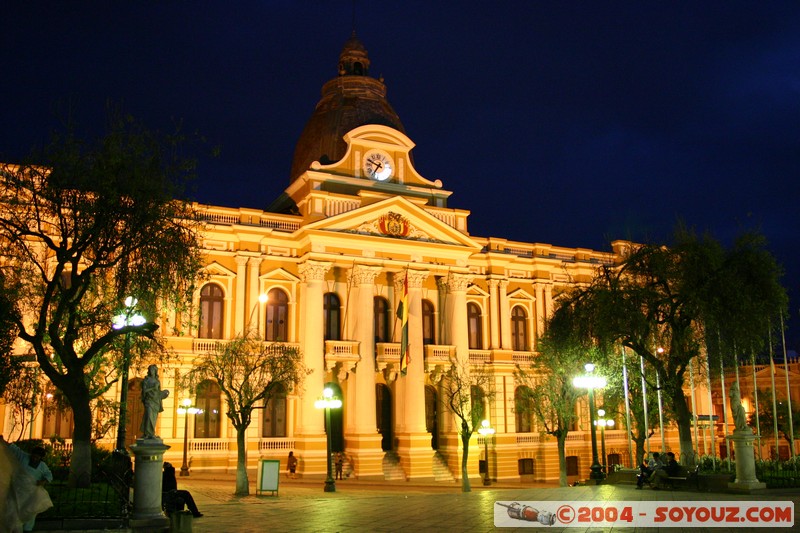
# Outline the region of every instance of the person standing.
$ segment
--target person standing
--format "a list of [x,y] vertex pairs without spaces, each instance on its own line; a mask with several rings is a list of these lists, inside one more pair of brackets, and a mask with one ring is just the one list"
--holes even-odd
[[34,447],[30,453],[25,452],[13,444],[8,444],[0,434],[0,454],[4,455],[5,459],[2,463],[8,463],[9,469],[3,468],[3,477],[8,476],[8,483],[3,483],[7,488],[7,493],[3,501],[5,510],[2,517],[3,527],[11,531],[18,531],[21,522],[23,531],[33,531],[36,515],[53,506],[52,501],[43,486],[53,480],[52,473],[44,461],[46,450],[40,446]]
[[343,471],[343,452],[337,452],[335,459],[335,480],[341,480],[343,479],[342,475]]
[[297,458],[294,456],[293,451],[290,451],[288,456],[287,463],[288,473],[288,477],[294,479],[296,476]]

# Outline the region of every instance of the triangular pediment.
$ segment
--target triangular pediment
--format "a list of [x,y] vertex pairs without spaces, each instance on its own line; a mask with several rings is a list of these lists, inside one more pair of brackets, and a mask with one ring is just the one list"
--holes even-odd
[[508,294],[508,298],[511,299],[518,300],[535,301],[535,297],[524,290],[520,288],[513,291]]
[[204,268],[205,273],[210,276],[234,277],[236,275],[235,272],[225,267],[217,262],[212,262]]
[[276,268],[276,269],[266,272],[260,275],[259,279],[265,280],[280,281],[298,282],[301,280],[299,278],[286,270],[282,268]]
[[489,293],[485,291],[485,290],[478,286],[473,284],[468,287],[467,292],[467,296],[484,297],[489,297]]
[[[771,376],[771,369],[769,364],[764,365],[756,365],[757,370],[756,373],[756,378],[760,380],[762,378],[769,379]],[[787,373],[782,362],[776,362],[774,365],[775,370],[776,386],[780,386],[779,379],[785,379]],[[790,380],[800,377],[800,373],[797,372],[790,369],[788,373]]]
[[459,246],[468,248],[473,252],[480,251],[481,246],[472,239],[403,197],[397,196],[306,225],[302,231],[312,233],[322,232],[346,234],[350,236],[360,235],[366,237]]

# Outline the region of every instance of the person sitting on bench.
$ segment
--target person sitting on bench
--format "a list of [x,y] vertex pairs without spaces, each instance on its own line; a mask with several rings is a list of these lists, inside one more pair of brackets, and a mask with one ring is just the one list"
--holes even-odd
[[168,513],[183,510],[184,503],[195,518],[202,517],[193,498],[189,491],[177,489],[177,484],[174,465],[166,461],[163,466],[162,483],[162,504]]
[[675,456],[673,452],[667,452],[667,461],[663,468],[655,471],[652,475],[650,481],[654,483],[653,488],[657,490],[661,488],[662,482],[664,480],[671,477],[677,477],[680,473],[680,464],[675,460]]
[[651,483],[654,472],[664,467],[662,462],[661,462],[659,453],[654,452],[651,458],[647,463],[643,462],[640,466],[640,472],[637,476],[637,489],[642,489],[644,483],[646,482]]

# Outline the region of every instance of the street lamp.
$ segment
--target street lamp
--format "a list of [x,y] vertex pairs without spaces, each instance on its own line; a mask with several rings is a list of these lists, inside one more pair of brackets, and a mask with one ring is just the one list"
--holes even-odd
[[315,402],[315,408],[324,409],[325,413],[325,419],[327,447],[327,476],[325,483],[324,492],[335,492],[335,481],[332,476],[331,427],[330,409],[342,408],[342,402],[339,398],[334,398],[333,389],[326,387],[323,391],[323,397]]
[[605,419],[605,412],[602,408],[597,411],[598,417],[596,425],[600,427],[601,433],[602,468],[604,473],[607,474],[608,472],[606,463],[607,459],[605,444],[605,427],[613,428],[615,423],[613,419]]
[[[116,449],[122,453],[127,454],[125,447],[126,433],[127,400],[128,394],[128,378],[130,359],[130,332],[125,334],[123,354],[123,364],[121,374],[121,388]],[[117,315],[113,318],[112,328],[118,330],[128,326],[140,326],[146,324],[146,319],[135,311],[138,300],[130,296],[125,299],[125,305],[126,309],[124,313]]]
[[178,414],[186,416],[185,417],[183,453],[183,461],[180,472],[180,476],[189,476],[189,468],[187,460],[188,436],[188,418],[189,414],[195,415],[203,412],[202,410],[192,405],[192,401],[190,398],[186,398],[181,401],[181,405],[177,410]]
[[485,475],[483,484],[487,486],[491,484],[489,466],[488,443],[490,436],[495,434],[495,429],[490,426],[489,420],[483,420],[481,423],[481,428],[478,429],[478,433],[483,437],[485,446]]
[[592,452],[592,461],[590,479],[594,479],[599,483],[605,476],[599,463],[598,456],[596,433],[596,428],[594,422],[595,407],[594,398],[594,388],[602,388],[606,386],[606,379],[601,376],[596,376],[592,374],[596,365],[589,363],[584,366],[587,374],[583,376],[578,376],[573,379],[573,385],[578,388],[588,388],[590,421]]

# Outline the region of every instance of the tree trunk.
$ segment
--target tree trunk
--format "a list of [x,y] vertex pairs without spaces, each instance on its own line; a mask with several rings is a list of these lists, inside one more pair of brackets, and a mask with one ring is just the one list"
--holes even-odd
[[90,487],[92,471],[91,448],[92,414],[89,405],[88,397],[83,401],[77,401],[72,395],[67,395],[73,412],[74,419],[73,440],[73,448],[70,463],[70,471],[68,483],[70,487]]
[[562,488],[568,486],[567,471],[566,456],[565,447],[566,437],[566,433],[557,437],[557,442],[559,462],[559,483]]
[[463,454],[462,455],[462,463],[461,467],[462,473],[462,492],[471,492],[471,487],[468,472],[468,457],[470,434],[462,429],[461,437]]
[[247,426],[236,426],[237,446],[237,457],[236,486],[235,495],[240,496],[245,496],[249,495],[249,481],[247,471],[246,429],[247,431]]
[[693,466],[696,462],[692,439],[692,415],[687,405],[682,387],[675,387],[670,390],[673,403],[672,407],[674,412],[679,434],[680,450],[680,458],[679,462],[685,466]]

